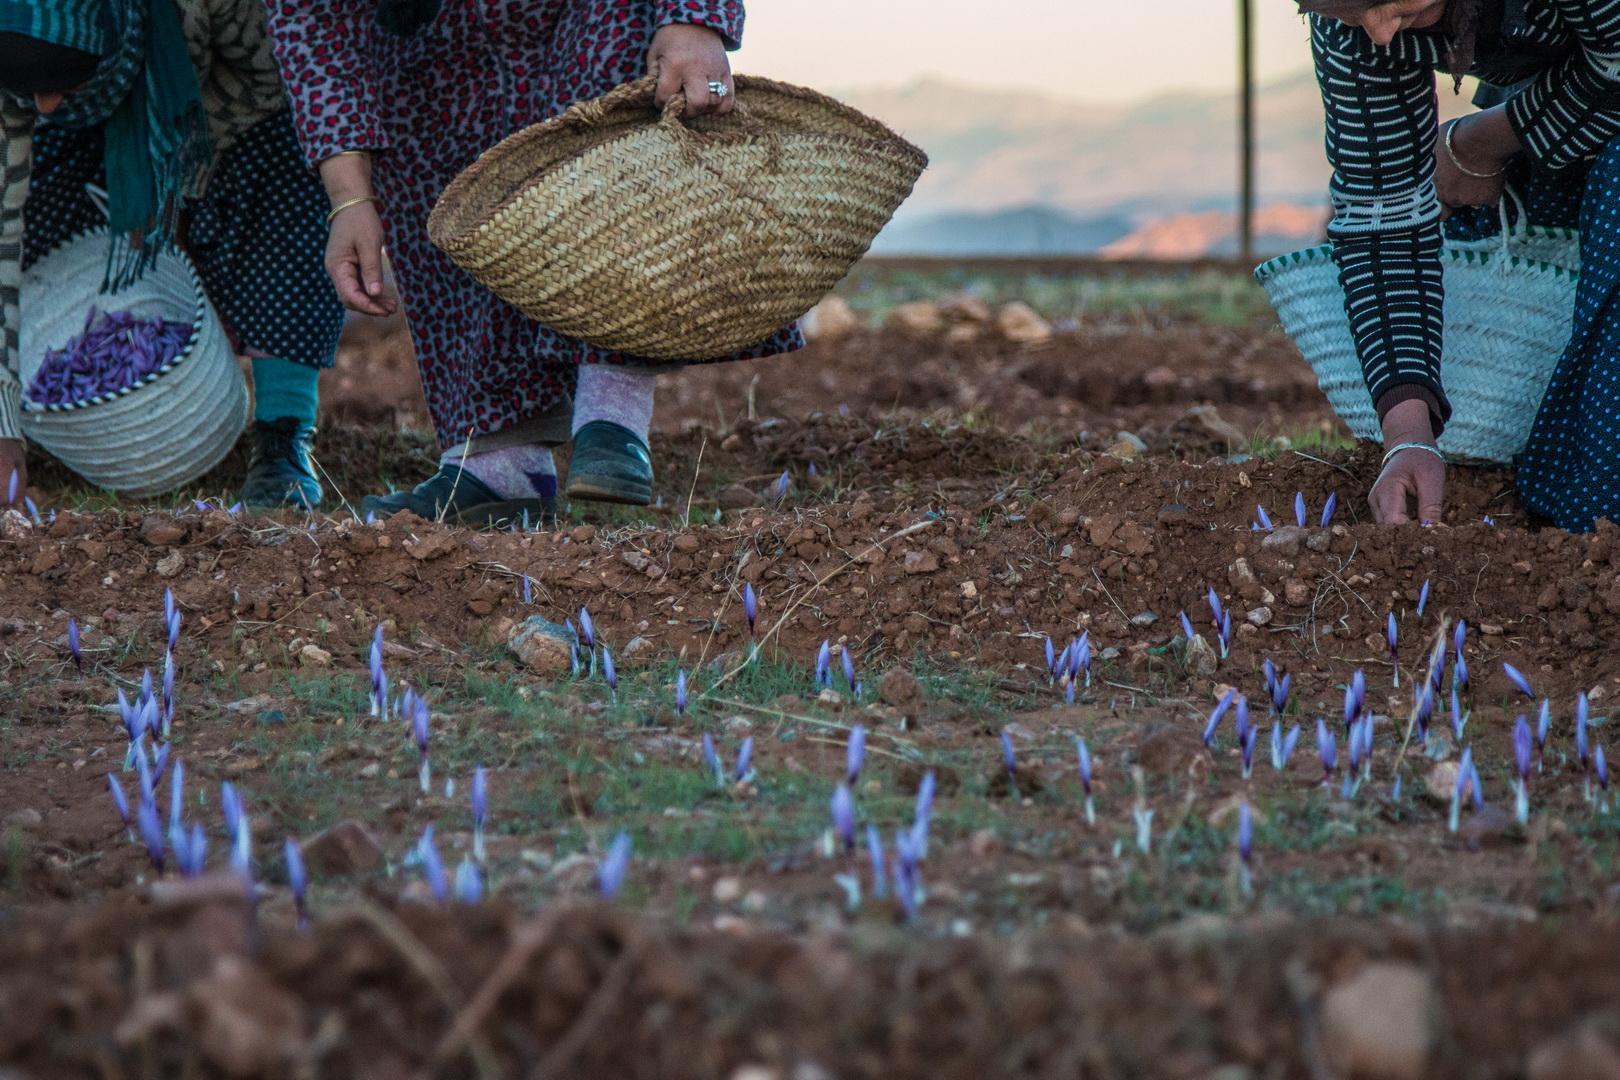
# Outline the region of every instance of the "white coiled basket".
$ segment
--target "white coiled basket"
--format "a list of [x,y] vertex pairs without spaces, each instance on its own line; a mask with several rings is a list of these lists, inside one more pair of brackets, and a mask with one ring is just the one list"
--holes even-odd
[[[1487,241],[1445,242],[1442,258],[1445,289],[1443,353],[1443,383],[1454,413],[1438,443],[1448,459],[1509,463],[1526,444],[1542,397],[1570,337],[1579,265],[1579,235],[1569,229],[1513,229]],[[1284,328],[1316,373],[1321,387],[1336,413],[1358,439],[1381,440],[1381,429],[1354,344],[1330,244],[1275,258],[1255,270]]]
[[[247,383],[220,320],[208,301],[191,263],[180,251],[164,251],[138,281],[114,293],[101,293],[110,239],[105,227],[78,236],[37,262],[24,276],[21,292],[20,362],[24,393],[22,422],[24,434],[90,483],[141,498],[170,491],[204,475],[226,456],[246,426],[248,403]],[[129,389],[63,405],[29,401],[26,393],[47,351],[63,347],[82,332],[92,306],[188,324],[192,332],[185,348],[164,366]]]

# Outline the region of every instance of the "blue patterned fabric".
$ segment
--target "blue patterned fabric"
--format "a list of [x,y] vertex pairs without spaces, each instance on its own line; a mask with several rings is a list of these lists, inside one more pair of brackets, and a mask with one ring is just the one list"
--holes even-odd
[[[1522,162],[1516,165],[1510,182],[1524,200],[1532,224],[1580,228],[1582,271],[1577,291],[1572,336],[1549,384],[1525,450],[1516,461],[1516,480],[1522,504],[1533,514],[1569,531],[1589,532],[1600,518],[1620,522],[1620,139],[1609,142],[1586,170],[1567,170],[1561,173],[1533,172]],[[1454,216],[1447,224],[1447,235],[1466,240],[1494,234],[1499,230],[1495,209]]]

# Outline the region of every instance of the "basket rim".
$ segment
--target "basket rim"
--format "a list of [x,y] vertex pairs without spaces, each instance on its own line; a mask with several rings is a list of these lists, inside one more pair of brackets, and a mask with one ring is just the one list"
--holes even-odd
[[[562,132],[577,132],[583,122],[579,110],[584,105],[603,105],[602,118],[632,111],[644,115],[654,108],[651,103],[657,82],[650,77],[625,83],[598,97],[580,102],[559,114],[515,132],[481,154],[445,187],[433,204],[427,223],[430,240],[445,251],[463,238],[474,235],[511,209],[524,191],[562,168],[575,154],[529,175],[523,187],[460,228],[451,227],[452,206],[480,181],[482,174],[517,147]],[[734,77],[737,94],[766,92],[794,98],[832,111],[870,133],[863,139],[847,139],[851,144],[896,149],[914,161],[920,173],[929,165],[928,154],[882,121],[814,89],[759,76],[739,74]],[[623,132],[602,141],[605,146],[640,133],[643,128],[626,128]],[[727,133],[721,137],[739,137],[745,133]]]
[[[195,296],[194,309],[190,333],[183,348],[156,370],[134,383],[115,391],[64,403],[39,403],[29,396],[25,386],[21,402],[23,412],[37,415],[73,413],[117,401],[154,383],[179,367],[195,353],[208,319],[208,301],[194,264],[179,246],[171,246],[166,253],[178,259],[185,270]],[[110,234],[110,230],[104,225],[89,228],[63,241],[40,261],[82,240]]]
[[[1262,284],[1278,274],[1301,265],[1332,261],[1333,243],[1327,242],[1275,257],[1260,264],[1253,271],[1253,278]],[[1485,249],[1461,248],[1449,243],[1442,246],[1442,258],[1461,264],[1484,264],[1501,257],[1498,248]],[[1578,271],[1542,260],[1511,254],[1507,265],[1554,273],[1575,280],[1579,278]],[[1520,232],[1525,236],[1547,239],[1578,240],[1580,236],[1576,230],[1552,227],[1533,227]]]

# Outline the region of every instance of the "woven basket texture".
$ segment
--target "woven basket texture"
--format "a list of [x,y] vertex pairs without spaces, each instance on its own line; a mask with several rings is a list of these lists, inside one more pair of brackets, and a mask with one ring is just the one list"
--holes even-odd
[[[1445,290],[1442,379],[1454,413],[1438,443],[1449,460],[1509,463],[1525,445],[1543,395],[1571,333],[1579,263],[1578,235],[1568,231],[1539,229],[1481,243],[1446,243],[1442,256]],[[1344,307],[1344,296],[1330,246],[1324,245],[1274,259],[1255,270],[1286,331],[1317,374],[1320,386],[1336,413],[1357,438],[1378,441],[1382,431],[1367,388]]]
[[221,322],[209,304],[189,260],[177,252],[165,252],[138,282],[114,294],[101,294],[109,235],[103,228],[78,236],[37,262],[24,277],[21,294],[20,360],[24,387],[29,386],[47,351],[62,347],[78,335],[92,306],[185,323],[193,328],[187,347],[164,367],[139,384],[120,393],[63,406],[43,406],[24,399],[22,421],[25,435],[94,485],[140,497],[171,491],[205,474],[225,457],[246,425],[248,401],[246,381]]
[[602,348],[658,359],[695,360],[724,356],[763,341],[807,312],[847,273],[912,190],[927,164],[926,155],[880,123],[815,91],[741,75],[734,114],[682,122],[679,96],[662,112],[654,105],[652,81],[633,82],[510,137],[487,152],[448,186],[429,218],[429,235],[452,259],[498,296],[552,329]]

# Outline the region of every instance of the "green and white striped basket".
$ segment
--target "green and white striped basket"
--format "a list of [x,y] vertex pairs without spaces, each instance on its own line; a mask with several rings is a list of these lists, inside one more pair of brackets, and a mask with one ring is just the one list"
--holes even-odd
[[[1445,242],[1442,256],[1445,290],[1442,379],[1454,413],[1438,444],[1449,459],[1509,463],[1527,442],[1540,402],[1571,333],[1579,260],[1579,235],[1564,229],[1520,228],[1485,241]],[[1270,260],[1255,270],[1284,328],[1316,373],[1322,390],[1336,413],[1357,438],[1378,441],[1381,431],[1353,340],[1331,245],[1322,245]]]

